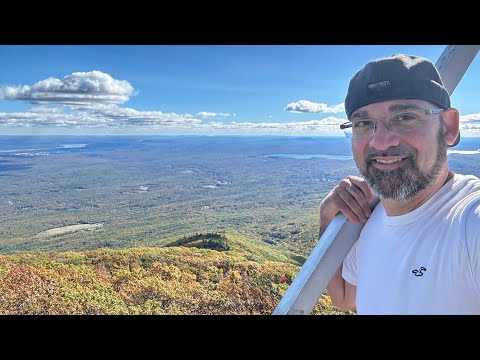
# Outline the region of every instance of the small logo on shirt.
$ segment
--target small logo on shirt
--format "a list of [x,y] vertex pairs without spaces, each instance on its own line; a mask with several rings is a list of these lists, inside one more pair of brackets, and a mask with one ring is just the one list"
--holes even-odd
[[412,270],[412,273],[416,276],[421,276],[425,275],[422,273],[427,270],[425,267],[420,267],[417,271],[417,269]]

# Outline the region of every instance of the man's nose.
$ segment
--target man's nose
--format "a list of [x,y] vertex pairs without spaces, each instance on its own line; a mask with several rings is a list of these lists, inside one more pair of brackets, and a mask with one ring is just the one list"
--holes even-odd
[[399,145],[399,138],[398,134],[388,129],[386,125],[385,121],[376,121],[375,124],[374,132],[369,142],[369,146],[377,150],[385,150],[391,147]]

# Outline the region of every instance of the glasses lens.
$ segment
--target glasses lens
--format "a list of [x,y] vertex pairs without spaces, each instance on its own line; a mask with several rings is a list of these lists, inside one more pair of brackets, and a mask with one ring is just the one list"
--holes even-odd
[[344,132],[346,137],[350,139],[352,138],[352,128],[350,127],[346,128],[344,128]]
[[344,133],[347,138],[352,138],[352,124],[349,122],[347,122],[340,125],[340,129],[343,129]]
[[388,117],[386,121],[390,129],[393,131],[401,133],[405,133],[413,130],[424,124],[427,116],[425,110],[411,110],[399,113]]
[[359,120],[356,120],[352,122],[352,126],[355,139],[356,138],[366,138],[372,136],[375,130],[375,121],[374,121],[370,119],[363,119]]

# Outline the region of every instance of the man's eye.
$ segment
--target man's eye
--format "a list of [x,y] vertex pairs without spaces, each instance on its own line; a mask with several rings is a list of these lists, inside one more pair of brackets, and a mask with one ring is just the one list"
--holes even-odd
[[360,120],[362,121],[357,121],[352,124],[354,128],[358,128],[369,127],[373,126],[373,121],[371,120]]
[[419,117],[415,114],[413,113],[403,113],[395,116],[392,120],[395,122],[406,122],[415,120]]

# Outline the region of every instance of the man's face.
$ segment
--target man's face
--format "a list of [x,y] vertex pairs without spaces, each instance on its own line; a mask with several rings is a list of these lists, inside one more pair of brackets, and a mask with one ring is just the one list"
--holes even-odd
[[441,169],[446,167],[447,157],[447,145],[443,125],[440,114],[429,115],[424,121],[422,126],[409,133],[402,133],[391,131],[386,127],[384,118],[397,113],[403,108],[410,106],[422,109],[433,109],[438,108],[433,104],[423,100],[401,99],[370,104],[356,110],[351,117],[353,121],[366,118],[377,120],[375,133],[367,138],[352,138],[352,150],[356,164],[363,176],[375,192],[383,198],[399,201],[408,199],[414,196],[431,184],[438,176]]

